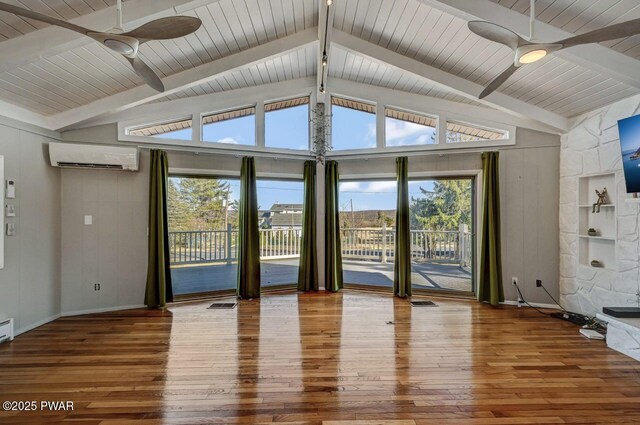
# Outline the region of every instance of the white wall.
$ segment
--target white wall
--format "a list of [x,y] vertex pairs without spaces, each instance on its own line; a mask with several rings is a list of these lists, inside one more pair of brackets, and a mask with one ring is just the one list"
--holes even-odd
[[[560,195],[560,233],[561,273],[560,288],[562,302],[567,309],[588,314],[600,313],[603,306],[614,306],[637,305],[635,294],[639,289],[639,236],[638,223],[640,219],[638,204],[625,202],[626,194],[617,127],[617,120],[640,113],[640,96],[635,96],[580,117],[571,131],[562,137]],[[579,176],[603,173],[615,173],[616,181],[616,191],[617,230],[616,255],[616,271],[599,270],[579,265],[577,259],[577,211],[578,195],[577,184]]]
[[55,141],[56,134],[5,119],[0,120],[0,154],[5,156],[5,179],[12,179],[16,181],[16,199],[3,201],[2,214],[5,202],[15,203],[17,216],[6,220],[16,223],[17,229],[16,236],[5,236],[5,268],[0,271],[0,319],[11,317],[15,318],[15,327],[18,334],[57,317],[60,313],[60,170],[49,166],[48,159],[47,143]]
[[[140,157],[140,172],[130,172],[103,170],[62,169],[62,229],[61,248],[62,312],[66,315],[118,307],[131,307],[143,305],[146,278],[148,205],[149,151],[142,151]],[[92,215],[92,225],[84,225],[84,215]],[[95,284],[100,284],[100,291],[95,290]]]

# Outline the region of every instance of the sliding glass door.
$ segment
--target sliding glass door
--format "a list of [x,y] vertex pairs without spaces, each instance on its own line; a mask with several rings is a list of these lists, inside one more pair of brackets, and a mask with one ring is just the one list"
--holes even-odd
[[297,284],[302,230],[303,193],[303,182],[299,180],[276,180],[258,179],[257,185],[258,201],[259,207],[261,279],[261,284],[263,288],[287,286],[293,286]]
[[356,285],[387,288],[393,288],[395,228],[395,217],[397,186],[395,179],[391,180],[371,180],[345,181],[341,182],[339,187],[341,238],[344,278],[345,286]]
[[237,255],[239,180],[226,178],[172,176],[169,180],[168,197],[169,235],[171,270],[173,291],[177,298],[221,291],[233,291],[236,287],[237,265]]
[[[411,232],[412,286],[414,290],[444,291],[470,295],[474,290],[473,280],[474,254],[474,179],[467,177],[409,180]],[[345,285],[384,288],[393,288],[395,244],[395,224],[397,193],[397,184],[394,180],[372,180],[342,181],[340,185],[340,209],[342,253]]]
[[[169,183],[168,204],[170,255],[173,290],[177,298],[204,296],[224,291],[235,292],[237,279],[237,249],[239,193],[239,179],[226,178],[171,176]],[[299,180],[274,180],[258,179],[257,184],[259,211],[261,282],[263,288],[277,287],[285,285],[293,286],[297,283],[302,225],[303,183]]]
[[421,289],[470,293],[474,291],[473,279],[474,259],[474,179],[465,177],[459,178],[413,179],[409,182],[412,262],[412,289]]

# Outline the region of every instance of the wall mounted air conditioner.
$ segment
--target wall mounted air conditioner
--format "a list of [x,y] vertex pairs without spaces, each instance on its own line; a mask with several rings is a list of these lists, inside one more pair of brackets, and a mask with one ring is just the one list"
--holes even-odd
[[7,341],[13,341],[14,337],[13,319],[5,319],[0,321],[0,343]]
[[137,171],[139,166],[138,151],[136,147],[126,147],[102,145],[57,143],[49,143],[49,153],[51,165],[56,167],[73,168],[98,169],[109,169],[133,171]]

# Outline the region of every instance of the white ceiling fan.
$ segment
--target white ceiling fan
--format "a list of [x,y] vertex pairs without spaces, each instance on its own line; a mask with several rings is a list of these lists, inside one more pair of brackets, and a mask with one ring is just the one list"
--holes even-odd
[[486,97],[497,89],[518,69],[522,66],[539,61],[549,54],[571,47],[586,44],[608,41],[640,34],[640,19],[633,20],[616,24],[558,41],[550,43],[534,42],[535,16],[535,0],[531,0],[530,15],[530,36],[528,41],[509,29],[493,23],[484,21],[469,21],[468,26],[471,31],[484,38],[508,46],[513,50],[515,55],[513,64],[487,85],[479,96],[480,99]]
[[94,31],[71,23],[20,7],[0,2],[0,11],[5,11],[23,17],[32,19],[71,30],[92,38],[112,50],[123,55],[129,61],[135,72],[146,84],[158,91],[164,92],[164,85],[159,77],[138,55],[139,46],[146,42],[154,40],[166,40],[186,36],[196,31],[202,24],[201,20],[195,17],[183,16],[166,17],[151,21],[127,32],[122,30],[122,0],[118,0],[117,5],[118,16],[117,25],[113,32]]

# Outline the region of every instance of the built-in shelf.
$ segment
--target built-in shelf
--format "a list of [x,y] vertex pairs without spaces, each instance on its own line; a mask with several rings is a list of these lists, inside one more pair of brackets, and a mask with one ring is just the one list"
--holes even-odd
[[[598,175],[578,177],[578,206],[577,210],[578,218],[578,261],[581,266],[590,267],[607,270],[616,270],[615,257],[617,228],[616,207],[616,177],[614,173]],[[602,191],[606,186],[608,196],[607,203],[600,206],[599,212],[593,212],[593,204],[597,199],[596,190]],[[598,232],[599,236],[589,236],[588,231],[591,227]],[[590,265],[593,260],[599,261],[603,267],[594,267]]]
[[[604,204],[599,207],[603,208],[615,208],[615,205],[611,204]],[[579,208],[585,208],[592,209],[593,207],[593,205],[579,205]]]
[[597,236],[583,235],[579,235],[580,238],[593,239],[608,241],[615,242],[616,240],[616,239],[612,237],[602,236]]

